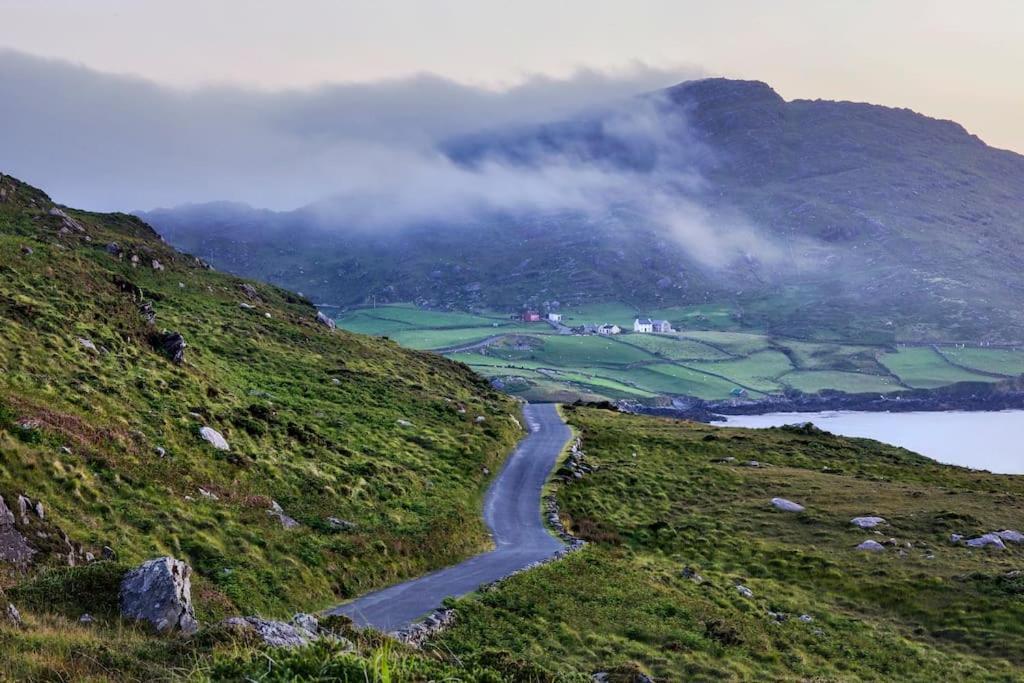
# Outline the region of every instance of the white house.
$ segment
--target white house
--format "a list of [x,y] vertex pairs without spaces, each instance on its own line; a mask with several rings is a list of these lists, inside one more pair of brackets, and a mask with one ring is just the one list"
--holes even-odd
[[614,324],[610,324],[606,323],[597,328],[597,333],[600,335],[616,335],[621,333],[621,328]]
[[637,318],[634,322],[633,327],[633,331],[637,333],[653,333],[653,322],[650,318],[642,319]]
[[652,332],[657,333],[666,334],[674,331],[669,321],[665,320],[652,320]]
[[550,312],[547,315],[547,320],[551,322],[558,323],[562,323],[563,319],[563,314]]

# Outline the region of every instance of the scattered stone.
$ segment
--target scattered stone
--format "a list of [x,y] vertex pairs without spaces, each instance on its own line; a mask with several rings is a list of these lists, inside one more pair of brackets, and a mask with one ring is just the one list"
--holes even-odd
[[101,553],[101,557],[103,560],[112,561],[117,559],[117,555],[115,551],[109,546],[103,546]]
[[858,550],[872,552],[884,552],[885,548],[882,544],[870,539],[864,541],[855,548]]
[[721,464],[727,464],[734,463],[738,460],[736,458],[731,456],[720,458],[713,460],[714,463]]
[[216,430],[207,426],[203,426],[198,429],[200,437],[211,444],[216,449],[226,451],[230,451],[230,446],[222,434]]
[[166,453],[166,450],[162,447],[158,446],[154,448],[154,451],[157,456],[161,458],[165,457]]
[[123,250],[117,242],[112,242],[107,244],[105,248],[108,253],[114,256],[120,256]]
[[789,500],[779,497],[771,498],[771,504],[777,509],[788,512],[793,512],[797,513],[802,512],[806,509],[804,506]]
[[86,338],[79,337],[77,340],[82,347],[89,351],[93,353],[99,353],[98,349],[95,345],[90,339]]
[[20,249],[22,254],[27,256],[33,254],[33,249],[27,246],[22,246]]
[[80,617],[78,621],[82,624],[88,625],[94,623],[95,619],[88,613],[83,613]]
[[244,283],[239,286],[244,295],[248,298],[252,300],[260,300],[260,297],[256,289],[252,284]]
[[151,263],[151,267],[156,271],[161,271],[165,270],[165,268],[158,259],[152,259]]
[[156,314],[153,303],[150,301],[142,301],[138,306],[139,311],[145,321],[150,325],[155,325],[156,319]]
[[289,648],[305,646],[317,639],[316,634],[298,626],[284,622],[267,620],[249,615],[248,617],[234,617],[223,620],[220,625],[224,628],[243,635],[250,635],[259,639],[268,646]]
[[954,533],[950,534],[950,542],[955,544],[960,543],[963,539],[963,535]]
[[[23,626],[23,622],[20,613],[14,604],[8,602],[5,609],[3,611],[4,618],[9,625],[19,628]],[[2,593],[0,593],[0,598],[3,598]]]
[[743,463],[744,466],[754,468],[758,468],[762,467],[762,463],[756,460],[750,460]]
[[1018,531],[1014,530],[1004,530],[995,533],[1004,541],[1019,544],[1024,542],[1024,535]]
[[278,520],[284,528],[289,529],[299,526],[299,522],[287,515],[276,501],[271,500],[271,508],[267,511],[268,515],[277,518]]
[[687,566],[682,570],[681,574],[682,578],[689,580],[699,585],[703,583],[704,579],[694,568]]
[[409,421],[404,419],[397,419],[397,424],[402,427],[411,427],[413,423]]
[[802,614],[799,618],[800,621],[806,623],[812,623],[814,620],[813,616],[812,616],[808,614]]
[[72,454],[72,450],[67,446],[62,446],[60,449],[63,454],[70,455]]
[[413,647],[419,647],[423,642],[449,627],[454,623],[456,616],[455,610],[447,608],[438,608],[421,621],[415,623],[404,629],[391,634],[399,640]]
[[336,517],[332,516],[327,518],[328,525],[334,530],[349,531],[357,528],[355,523]]
[[70,217],[62,210],[56,207],[54,207],[49,210],[49,214],[52,216],[61,218],[62,227],[62,231],[73,231],[81,233],[85,233],[85,229],[79,221]]
[[316,318],[317,322],[326,327],[332,330],[336,328],[336,324],[334,320],[327,316],[323,313],[318,311]]
[[255,306],[251,304],[245,302],[241,302],[238,307],[244,310],[255,310]]
[[184,355],[187,344],[182,334],[177,331],[166,331],[158,335],[157,340],[157,346],[172,362],[181,365],[184,361]]
[[149,622],[158,633],[181,632],[189,635],[199,629],[194,614],[190,588],[191,567],[172,557],[166,556],[149,560],[127,574],[122,580],[120,590],[121,615],[130,619]]
[[743,585],[737,585],[736,588],[737,592],[742,596],[751,600],[754,596],[753,591],[747,587]]
[[881,524],[888,524],[884,518],[872,516],[867,516],[865,517],[856,517],[851,520],[851,524],[863,529],[868,529],[873,528]]
[[295,626],[315,634],[319,633],[319,621],[315,616],[304,613],[296,613],[290,622]]
[[219,500],[219,497],[214,493],[206,489],[200,487],[198,490],[200,494],[204,497],[214,501]]
[[1000,549],[1005,549],[1005,545],[1002,538],[998,535],[993,533],[989,533],[976,538],[967,540],[966,543],[967,547],[980,548],[990,546]]
[[2,496],[0,496],[0,561],[23,567],[28,565],[36,551],[28,545],[27,539],[15,528],[16,520],[14,514],[7,506]]

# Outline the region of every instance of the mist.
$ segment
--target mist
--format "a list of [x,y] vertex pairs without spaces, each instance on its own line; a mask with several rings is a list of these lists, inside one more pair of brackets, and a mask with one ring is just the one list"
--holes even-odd
[[[623,232],[638,224],[658,228],[684,245],[697,260],[715,268],[744,255],[770,261],[778,252],[741,215],[712,214],[702,206],[703,179],[685,160],[712,153],[690,139],[684,115],[666,116],[656,96],[636,97],[704,74],[698,70],[680,74],[637,64],[615,72],[581,70],[569,78],[532,77],[503,90],[475,87],[427,74],[370,83],[329,84],[307,89],[265,91],[228,86],[177,89],[130,76],[106,74],[68,63],[0,50],[0,144],[2,169],[47,190],[58,202],[87,209],[129,211],[224,200],[280,211],[310,205],[322,225],[341,230],[396,230],[419,223],[467,227],[481,214],[569,212],[602,221],[617,207],[630,207],[633,220],[621,223]],[[624,149],[656,154],[651,164],[641,170],[598,162],[579,149],[539,150],[524,160],[484,153],[471,164],[456,160],[443,149],[447,142],[479,131],[513,129],[599,112],[603,134]]]

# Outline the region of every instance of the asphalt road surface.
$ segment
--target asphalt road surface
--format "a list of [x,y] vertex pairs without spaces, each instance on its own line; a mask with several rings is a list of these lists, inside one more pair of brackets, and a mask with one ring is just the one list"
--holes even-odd
[[484,519],[492,534],[495,549],[450,567],[366,595],[332,609],[328,613],[348,615],[359,626],[370,626],[386,632],[403,628],[442,604],[443,598],[470,593],[483,584],[497,580],[535,562],[549,558],[563,548],[563,543],[548,532],[541,518],[541,496],[542,488],[572,433],[552,404],[525,405],[524,413],[530,432],[519,444],[489,488],[485,498]]

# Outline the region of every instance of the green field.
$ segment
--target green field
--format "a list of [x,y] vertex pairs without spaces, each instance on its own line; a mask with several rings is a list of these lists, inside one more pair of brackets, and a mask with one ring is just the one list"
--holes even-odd
[[730,307],[712,305],[675,307],[642,312],[644,316],[662,317],[672,321],[678,332],[668,335],[638,334],[630,332],[637,309],[624,304],[593,304],[563,311],[566,326],[610,322],[623,326],[625,333],[610,337],[561,334],[547,323],[518,323],[502,313],[472,314],[418,309],[410,305],[392,305],[350,311],[337,318],[340,327],[367,334],[387,336],[404,346],[424,350],[442,350],[476,344],[469,352],[447,354],[492,379],[518,377],[524,380],[507,383],[506,390],[531,400],[562,400],[571,395],[649,401],[666,396],[691,396],[709,400],[728,399],[742,389],[751,398],[793,390],[813,394],[827,389],[852,393],[880,393],[919,388],[934,388],[967,381],[992,382],[1024,373],[1024,350],[995,348],[901,347],[866,343],[791,339],[740,328]]
[[929,347],[916,347],[914,348],[902,348],[893,354],[887,354],[880,361],[906,385],[916,388],[932,388],[958,382],[974,381],[979,382],[989,382],[996,381],[993,377],[979,374],[954,366],[940,353]]

